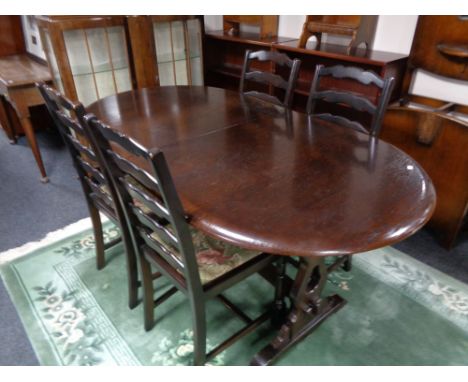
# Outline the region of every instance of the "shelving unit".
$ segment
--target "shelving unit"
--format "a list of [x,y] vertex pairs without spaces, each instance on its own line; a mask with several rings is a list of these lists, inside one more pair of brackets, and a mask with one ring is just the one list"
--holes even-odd
[[[305,48],[298,47],[298,40],[290,41],[272,45],[272,49],[286,54],[291,58],[296,58],[301,60],[301,67],[295,92],[297,96],[297,104],[301,104],[305,103],[305,99],[309,94],[311,84],[315,71],[316,65],[321,64],[328,66],[336,65],[351,66],[356,66],[366,70],[370,70],[385,78],[392,76],[395,77],[395,86],[391,96],[391,100],[395,101],[399,98],[408,56],[399,54],[371,50],[363,48],[358,48],[351,50],[346,46],[320,43],[322,44],[308,43]],[[331,78],[323,79],[323,86],[357,92],[366,96],[374,103],[378,96],[378,87],[373,88],[353,81],[335,80]]]
[[[274,44],[290,41],[295,39],[280,37],[261,37],[257,34],[245,32],[239,32],[236,36],[223,31],[216,31],[214,32],[206,33],[204,37],[204,58],[205,66],[204,68],[206,85],[225,88],[234,90],[238,89],[245,53],[247,49],[256,50],[271,50]],[[252,67],[261,70],[272,71],[273,68],[267,63],[252,62]]]
[[[396,101],[399,97],[404,73],[406,68],[407,56],[403,55],[360,48],[351,50],[346,46],[327,44],[318,44],[308,43],[305,48],[300,48],[298,39],[283,37],[270,37],[262,38],[257,34],[241,32],[235,36],[223,31],[205,33],[204,43],[205,79],[207,85],[236,90],[238,89],[244,56],[247,49],[256,50],[275,50],[282,53],[286,53],[290,58],[297,58],[302,61],[295,93],[294,109],[303,111],[310,88],[316,65],[323,64],[327,66],[341,64],[347,66],[357,66],[368,70],[372,70],[383,77],[393,76],[397,79],[391,99]],[[336,82],[336,88],[358,91],[362,91],[370,100],[374,100],[378,93],[377,88],[369,91],[369,87],[351,81],[346,85]],[[281,74],[281,69],[267,63],[254,62],[253,68]]]
[[203,85],[202,39],[203,28],[201,16],[175,16],[38,16],[38,25],[49,65],[56,87],[69,98],[75,101],[79,100],[85,105],[107,96],[137,88],[170,85]]

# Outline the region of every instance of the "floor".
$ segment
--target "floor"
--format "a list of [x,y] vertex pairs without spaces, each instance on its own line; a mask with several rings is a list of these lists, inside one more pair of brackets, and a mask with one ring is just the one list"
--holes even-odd
[[[53,131],[45,131],[37,134],[45,166],[50,180],[48,184],[39,183],[39,173],[31,152],[24,137],[20,139],[17,145],[10,145],[4,133],[0,130],[0,252],[19,246],[27,242],[40,240],[47,233],[63,227],[87,216],[87,209],[69,156],[57,133]],[[455,248],[449,252],[440,247],[431,233],[424,229],[396,246],[395,247],[425,263],[434,267],[468,284],[468,232],[464,233]],[[2,322],[0,326],[0,365],[38,365],[37,360],[25,333],[19,318],[2,283],[0,281],[0,314]]]

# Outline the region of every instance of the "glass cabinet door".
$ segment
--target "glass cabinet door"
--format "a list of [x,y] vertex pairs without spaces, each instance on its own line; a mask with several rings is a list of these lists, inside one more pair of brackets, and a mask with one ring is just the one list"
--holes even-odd
[[193,85],[204,85],[203,76],[202,51],[202,35],[200,23],[200,19],[195,19],[187,21],[188,37],[188,44],[190,55],[191,80]]
[[126,91],[132,88],[125,36],[125,32],[122,26],[69,30],[64,31],[65,44],[78,98],[83,104],[87,105],[101,98],[120,92]]
[[64,91],[63,83],[61,78],[59,69],[57,61],[55,56],[53,47],[51,43],[50,35],[48,30],[43,30],[42,32],[43,40],[43,44],[44,50],[54,82],[58,90],[63,93]]
[[103,97],[130,90],[134,87],[142,88],[155,86],[194,85],[203,85],[202,34],[203,30],[202,19],[196,16],[36,16],[50,68],[57,88],[73,101],[80,101],[86,106]]
[[79,16],[47,17],[39,16],[38,20],[42,38],[50,68],[58,90],[64,92],[67,97],[81,102],[86,106],[95,101],[104,97],[129,90],[133,87],[126,33],[125,28],[125,18],[121,16]]
[[162,21],[153,21],[153,36],[155,44],[157,65],[159,76],[159,84],[162,86],[175,85],[203,85],[202,63],[201,50],[201,29],[199,19],[188,19],[186,20]]

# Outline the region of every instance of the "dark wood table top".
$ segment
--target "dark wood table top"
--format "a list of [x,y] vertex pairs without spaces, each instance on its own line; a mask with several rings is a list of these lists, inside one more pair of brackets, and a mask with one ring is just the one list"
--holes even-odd
[[397,242],[409,236],[424,225],[434,210],[436,197],[432,182],[416,162],[400,150],[381,140],[375,140],[364,134],[310,118],[303,114],[292,112],[289,117],[273,110],[258,110],[249,102],[245,103],[239,94],[222,89],[203,87],[161,87],[156,89],[128,92],[108,97],[91,105],[88,110],[116,129],[132,137],[147,147],[159,147],[165,153],[184,207],[194,226],[211,235],[243,247],[282,255],[319,256],[350,254],[367,251]]

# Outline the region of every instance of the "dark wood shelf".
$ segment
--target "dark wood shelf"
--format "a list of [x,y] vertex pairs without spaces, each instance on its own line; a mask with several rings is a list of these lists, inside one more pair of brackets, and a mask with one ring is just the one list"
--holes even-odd
[[226,63],[226,65],[209,68],[208,70],[218,74],[224,75],[240,79],[242,70],[242,67],[240,66]]
[[221,30],[219,31],[213,31],[205,33],[205,38],[225,41],[229,41],[237,43],[244,44],[256,45],[266,47],[270,47],[272,44],[283,43],[290,41],[296,41],[296,39],[292,38],[276,36],[272,37],[260,37],[258,34],[246,32],[239,32],[239,34],[234,35]]
[[406,55],[388,52],[379,51],[361,48],[351,49],[346,46],[342,45],[322,43],[317,46],[317,44],[309,41],[305,48],[298,48],[298,40],[277,43],[273,46],[277,50],[298,53],[300,54],[339,60],[344,61],[364,64],[369,65],[380,65],[407,58]]

